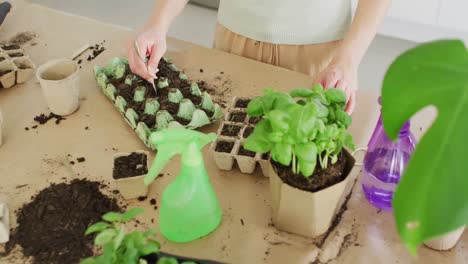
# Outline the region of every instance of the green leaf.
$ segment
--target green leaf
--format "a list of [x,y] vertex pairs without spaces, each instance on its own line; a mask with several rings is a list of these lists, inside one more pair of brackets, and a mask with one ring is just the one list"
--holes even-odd
[[311,161],[298,158],[298,169],[305,178],[306,176],[306,178],[311,176],[315,170],[317,161],[317,156],[315,156],[315,159]]
[[272,147],[271,151],[271,155],[272,159],[278,162],[283,165],[288,166],[290,165],[292,158],[293,151],[292,150],[292,145],[284,143],[277,143]]
[[421,45],[404,53],[393,62],[384,78],[382,96],[384,129],[391,139],[396,139],[403,124],[414,114],[426,106],[433,105],[438,109],[437,119],[421,140],[413,154],[395,194],[393,202],[397,227],[400,235],[411,252],[415,253],[418,246],[426,240],[453,230],[468,223],[468,197],[467,193],[468,179],[466,175],[468,164],[465,160],[468,153],[468,149],[464,143],[468,134],[468,123],[465,119],[468,115],[468,52],[461,40],[444,40]]
[[291,136],[295,138],[299,142],[306,140],[311,136],[313,132],[316,125],[317,115],[317,107],[313,104],[309,103],[304,106],[298,106],[292,109],[291,117]]
[[318,154],[317,149],[317,147],[314,142],[308,142],[304,144],[299,144],[294,147],[294,151],[298,158],[302,159],[306,161],[312,161],[316,160]]
[[141,245],[143,246],[139,248],[140,255],[143,256],[149,255],[154,253],[158,253],[159,251],[160,245],[158,242],[151,240],[150,240],[145,243],[147,244]]
[[146,237],[153,236],[157,234],[157,231],[153,229],[148,229],[150,230],[145,230],[147,231],[143,232],[143,236]]
[[100,232],[110,227],[110,224],[108,223],[102,222],[98,222],[88,227],[88,228],[85,233],[85,235],[88,235],[93,233]]
[[144,211],[144,209],[140,208],[133,208],[122,214],[121,221],[123,222],[127,222],[133,219],[138,215],[143,213]]
[[178,264],[178,262],[176,258],[170,257],[162,257],[158,260],[157,264]]
[[96,262],[94,258],[92,257],[90,257],[85,259],[81,261],[80,260],[80,264],[96,264]]
[[108,222],[117,222],[121,221],[122,217],[122,214],[115,212],[111,212],[104,214],[102,217],[102,219]]
[[336,118],[339,123],[345,128],[347,128],[351,125],[352,121],[352,120],[351,116],[347,114],[347,113],[340,109],[339,108],[336,112]]
[[114,240],[114,250],[117,250],[120,246],[124,238],[125,234],[125,229],[123,225],[122,225],[119,230],[119,231],[116,236]]
[[325,91],[325,95],[327,99],[328,100],[332,103],[346,103],[347,97],[346,99],[346,94],[341,90],[334,88],[330,88]]
[[253,133],[248,137],[244,143],[244,148],[251,151],[257,152],[264,153],[268,152],[271,148],[272,147],[272,143],[268,140],[268,134],[271,133],[271,128],[269,120],[265,120],[260,121],[255,127]]
[[110,242],[117,234],[116,230],[112,229],[107,229],[97,235],[94,242],[97,245],[102,246]]
[[270,120],[270,124],[273,131],[276,132],[285,132],[290,129],[289,128],[289,122],[290,118],[289,116],[286,112],[279,110],[272,110],[272,111],[266,114],[265,118],[269,120]]
[[313,96],[315,94],[312,90],[303,88],[298,88],[300,89],[295,89],[289,93],[293,97],[300,97],[304,98]]

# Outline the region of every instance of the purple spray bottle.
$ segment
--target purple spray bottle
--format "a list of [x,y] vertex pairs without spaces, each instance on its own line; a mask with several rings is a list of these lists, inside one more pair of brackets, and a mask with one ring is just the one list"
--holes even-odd
[[[408,121],[404,124],[400,131],[399,136],[397,141],[391,141],[384,131],[381,114],[367,147],[367,152],[364,158],[363,165],[363,172],[361,180],[362,186],[366,197],[370,203],[379,208],[385,210],[391,210],[393,194],[407,165],[411,155],[415,148],[416,143],[415,139],[410,130],[410,122]],[[381,104],[381,98],[379,98],[379,104]]]

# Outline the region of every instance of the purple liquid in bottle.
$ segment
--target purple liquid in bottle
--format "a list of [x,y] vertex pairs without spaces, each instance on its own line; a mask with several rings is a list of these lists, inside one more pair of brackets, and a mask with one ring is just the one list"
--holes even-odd
[[393,194],[400,179],[403,174],[411,155],[415,148],[415,140],[410,131],[410,122],[405,123],[403,127],[400,131],[398,140],[393,142],[387,137],[383,129],[381,117],[380,116],[373,134],[368,144],[368,149],[364,159],[364,167],[361,181],[365,195],[369,202],[378,208],[385,210],[391,210]]

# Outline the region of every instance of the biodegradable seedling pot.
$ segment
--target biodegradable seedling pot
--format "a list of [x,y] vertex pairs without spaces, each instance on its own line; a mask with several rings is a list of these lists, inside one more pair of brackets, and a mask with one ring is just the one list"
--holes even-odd
[[237,110],[243,109],[245,110],[247,108],[248,104],[251,100],[251,98],[238,97],[234,97],[231,104],[231,108],[232,110],[236,109]]
[[247,150],[243,148],[243,143],[240,143],[235,156],[234,156],[238,164],[239,168],[242,173],[245,173],[250,174],[254,172],[256,165],[259,153],[257,153]]
[[240,138],[243,126],[243,125],[237,123],[229,122],[223,121],[225,122],[222,122],[218,131],[218,136],[228,137],[235,138]]
[[263,153],[265,154],[260,153],[257,157],[258,158],[258,162],[261,168],[263,176],[267,177],[271,177],[269,175],[270,170],[269,168],[270,160],[269,153]]
[[15,64],[8,60],[3,60],[5,61],[0,62],[0,82],[3,88],[8,88],[12,87],[15,83],[15,76],[16,68]]
[[347,161],[344,172],[346,176],[342,181],[317,192],[310,192],[298,189],[283,182],[276,172],[271,163],[269,163],[270,187],[272,198],[272,203],[273,223],[277,229],[300,235],[311,237],[316,237],[325,233],[329,228],[335,214],[339,201],[342,196],[349,179],[349,174],[355,162],[354,158],[345,150]]
[[210,150],[213,154],[214,159],[216,164],[219,169],[224,170],[232,170],[234,163],[234,153],[237,153],[239,146],[239,142],[232,138],[224,137],[218,137],[218,139],[211,145]]
[[9,211],[8,206],[4,203],[0,203],[0,243],[5,243],[9,241],[10,228],[9,225],[10,222],[9,217]]
[[79,106],[78,66],[77,63],[72,60],[66,59],[59,59],[50,61],[40,66],[36,74],[50,110],[55,114],[63,116],[71,114],[77,110]]
[[27,57],[19,57],[21,58],[16,58],[13,60],[17,68],[16,79],[16,83],[23,83],[27,81],[32,75],[34,71],[35,67],[35,66],[31,60]]
[[435,250],[448,250],[452,248],[456,245],[463,233],[465,229],[465,225],[463,227],[441,236],[430,240],[425,242],[425,246]]
[[[112,169],[113,177],[116,183],[117,188],[123,197],[124,199],[128,200],[135,199],[139,197],[146,196],[148,192],[149,187],[144,184],[144,177],[145,177],[149,167],[148,155],[148,151],[136,151],[131,153],[121,153],[115,154],[114,159],[114,165]],[[118,158],[125,157],[129,157],[133,153],[141,154],[145,155],[144,167],[145,165],[147,170],[142,170],[145,172],[138,175],[130,176],[131,177],[118,178],[119,175],[116,175],[116,162]]]
[[241,109],[243,110],[235,110],[229,111],[229,112],[226,116],[225,121],[244,124],[246,122],[247,116],[245,109]]

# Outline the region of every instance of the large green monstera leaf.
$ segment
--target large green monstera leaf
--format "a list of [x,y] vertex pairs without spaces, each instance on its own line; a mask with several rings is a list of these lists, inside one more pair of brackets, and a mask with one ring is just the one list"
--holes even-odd
[[402,54],[390,67],[384,79],[382,92],[383,120],[386,133],[393,139],[397,138],[399,130],[405,121],[422,108],[431,105],[437,107],[438,115],[432,126],[420,141],[412,157],[394,196],[393,204],[398,231],[411,252],[415,254],[417,247],[423,242],[429,239],[456,229],[468,223],[468,58],[468,52],[462,41],[444,40],[421,45]]

